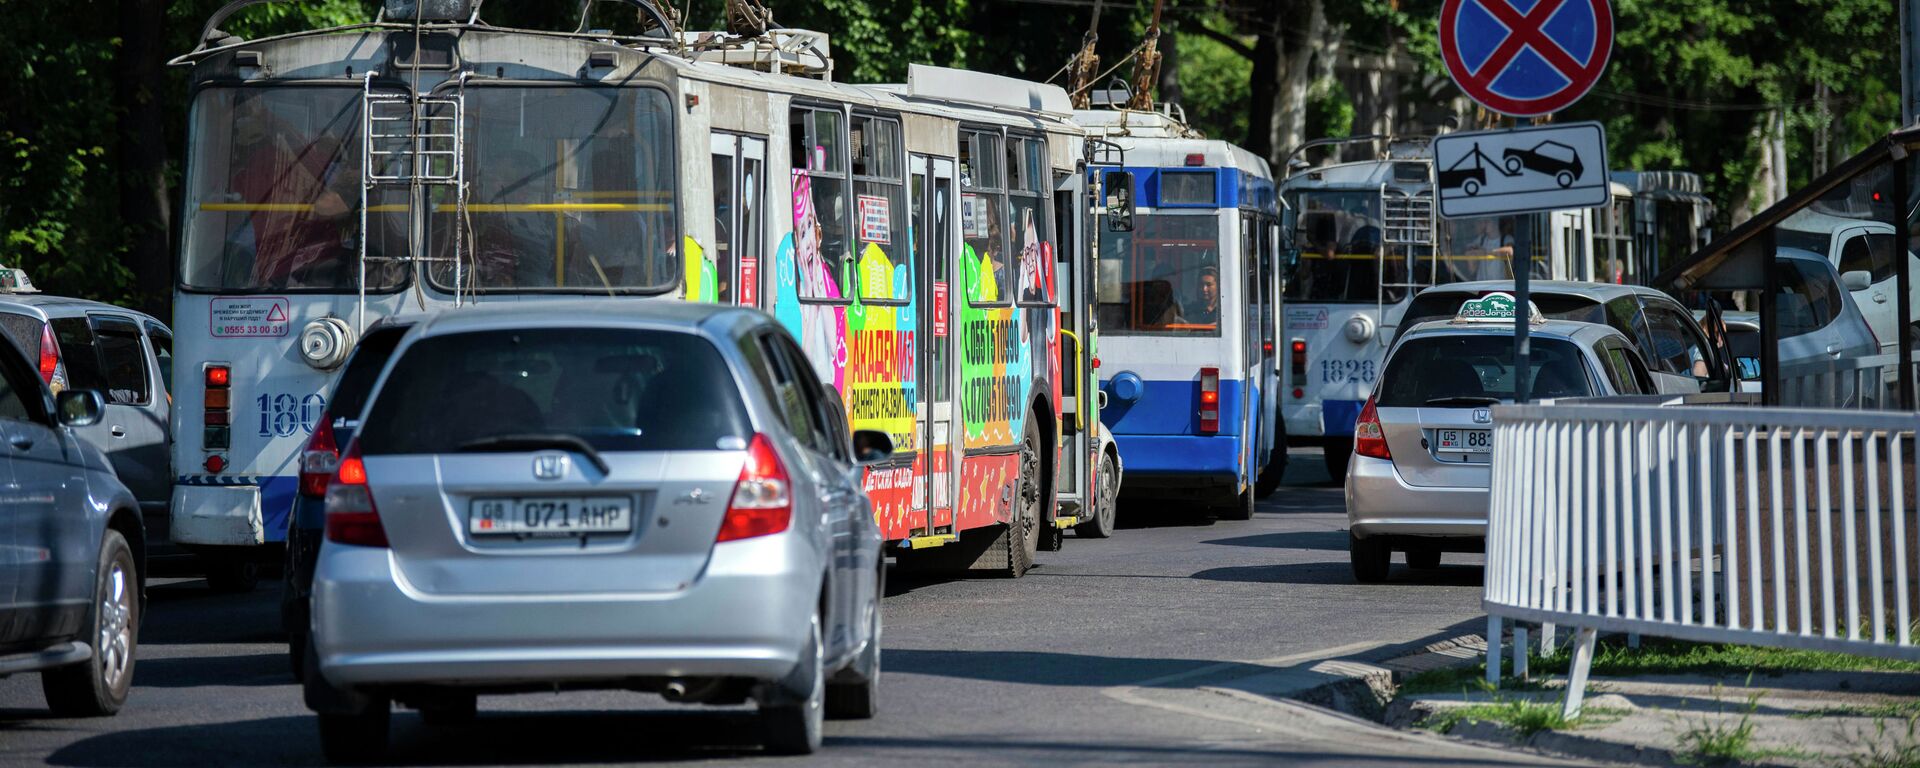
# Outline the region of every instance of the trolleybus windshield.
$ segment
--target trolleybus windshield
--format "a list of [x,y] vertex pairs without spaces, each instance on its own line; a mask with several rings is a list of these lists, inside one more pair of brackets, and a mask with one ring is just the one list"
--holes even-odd
[[[465,88],[465,173],[469,191],[464,230],[470,239],[459,251],[467,290],[596,292],[663,290],[678,283],[681,245],[675,226],[674,148],[670,108],[664,92],[649,88],[490,86]],[[431,248],[436,258],[429,273],[436,287],[454,288],[454,220],[461,214],[448,187],[434,187]]]
[[[1418,281],[1434,285],[1481,280],[1509,280],[1513,278],[1512,262],[1519,216],[1469,217],[1439,220],[1437,253],[1434,257],[1416,256],[1415,275]],[[1543,279],[1549,277],[1549,245],[1544,217],[1534,217],[1531,277]]]
[[1398,301],[1404,294],[1406,264],[1401,257],[1383,263],[1383,226],[1380,194],[1374,190],[1304,190],[1290,193],[1292,208],[1298,212],[1296,235],[1299,258],[1288,276],[1284,298],[1290,301],[1321,302],[1353,302]]
[[1204,214],[1137,213],[1132,232],[1105,231],[1101,237],[1099,281],[1099,327],[1105,335],[1168,335],[1219,336],[1220,301],[1219,218],[1210,211]]
[[[357,252],[360,224],[362,153],[361,87],[210,88],[199,92],[192,107],[181,278],[186,288],[223,291],[352,290],[358,278]],[[391,190],[372,198],[367,217],[369,256],[406,254],[405,190]],[[397,262],[371,261],[366,280],[371,291],[401,286],[406,274]]]

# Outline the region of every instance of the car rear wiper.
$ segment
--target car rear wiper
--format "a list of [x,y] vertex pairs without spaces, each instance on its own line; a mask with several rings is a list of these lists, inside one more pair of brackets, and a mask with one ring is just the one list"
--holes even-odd
[[1451,396],[1428,399],[1424,404],[1434,406],[1459,405],[1491,405],[1503,402],[1498,398],[1479,396]]
[[507,452],[548,449],[568,450],[585,456],[603,475],[610,474],[610,467],[597,450],[587,441],[577,436],[561,433],[524,433],[501,435],[471,440],[455,446],[456,452]]

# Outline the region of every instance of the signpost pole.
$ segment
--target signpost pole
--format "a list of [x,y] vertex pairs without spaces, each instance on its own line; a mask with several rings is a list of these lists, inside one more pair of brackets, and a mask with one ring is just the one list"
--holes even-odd
[[[1516,309],[1514,331],[1515,348],[1514,361],[1514,386],[1515,402],[1523,404],[1530,401],[1530,341],[1529,337],[1531,316],[1530,293],[1532,231],[1533,213],[1522,213],[1517,216],[1514,229],[1515,239],[1511,256],[1511,271],[1514,277]],[[1517,118],[1518,127],[1529,127],[1533,121],[1529,118]]]

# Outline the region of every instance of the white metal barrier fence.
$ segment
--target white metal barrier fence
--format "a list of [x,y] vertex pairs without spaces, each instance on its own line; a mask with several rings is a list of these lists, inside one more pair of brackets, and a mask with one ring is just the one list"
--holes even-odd
[[[1914,440],[1920,415],[1887,412],[1587,403],[1496,407],[1484,605],[1489,615],[1489,678],[1498,680],[1501,618],[1573,626],[1577,633],[1565,712],[1577,715],[1598,629],[1688,640],[1829,650],[1920,660],[1911,621],[1920,611],[1920,546],[1916,546]],[[1514,649],[1524,659],[1524,639]]]
[[1897,354],[1880,354],[1866,357],[1823,360],[1786,366],[1780,368],[1781,404],[1790,407],[1837,408],[1861,410],[1890,409],[1898,407],[1896,372],[1899,367]]

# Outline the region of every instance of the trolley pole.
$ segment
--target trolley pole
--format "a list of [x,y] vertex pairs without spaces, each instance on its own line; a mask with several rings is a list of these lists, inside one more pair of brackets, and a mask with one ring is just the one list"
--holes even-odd
[[[1517,215],[1511,259],[1511,269],[1515,281],[1514,369],[1515,402],[1523,404],[1530,401],[1530,296],[1532,222],[1535,214],[1528,213]],[[1517,118],[1517,127],[1528,127],[1533,123],[1532,118]]]

